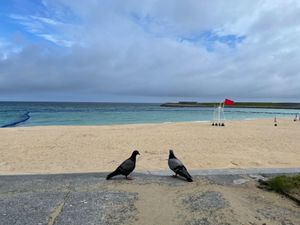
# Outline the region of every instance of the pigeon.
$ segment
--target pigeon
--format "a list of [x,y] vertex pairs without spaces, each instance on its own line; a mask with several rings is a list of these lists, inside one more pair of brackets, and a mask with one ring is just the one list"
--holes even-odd
[[183,177],[187,179],[188,182],[193,182],[192,176],[189,174],[186,168],[180,160],[175,157],[173,150],[171,150],[169,151],[169,155],[168,164],[170,169],[175,172],[175,177],[177,177],[177,173],[178,174]]
[[113,177],[119,175],[123,175],[127,178],[125,179],[131,179],[131,178],[127,176],[135,169],[136,160],[136,156],[141,154],[136,150],[134,150],[130,158],[129,158],[122,163],[116,170],[111,173],[107,175],[106,179],[108,180]]

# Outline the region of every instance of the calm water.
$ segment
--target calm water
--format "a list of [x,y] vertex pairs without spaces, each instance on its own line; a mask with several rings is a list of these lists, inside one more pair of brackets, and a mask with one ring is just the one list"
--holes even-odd
[[[0,102],[0,126],[29,126],[62,125],[100,125],[123,124],[150,123],[189,121],[208,121],[212,120],[213,108],[170,108],[160,107],[159,104],[127,103],[57,103],[17,102]],[[225,117],[230,120],[241,119],[266,118],[272,118],[276,115],[278,117],[288,117],[292,119],[296,113],[300,113],[300,110],[266,109],[243,109],[225,108]]]

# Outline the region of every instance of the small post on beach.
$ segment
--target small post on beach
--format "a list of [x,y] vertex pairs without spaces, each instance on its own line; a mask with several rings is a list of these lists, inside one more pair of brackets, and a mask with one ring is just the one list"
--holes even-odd
[[[296,113],[294,120],[295,123],[297,120],[298,114]],[[300,115],[299,117],[299,122],[300,120]]]
[[275,115],[274,122],[274,126],[277,126],[277,119]]
[[220,114],[221,104],[220,104],[217,109],[218,109],[218,117],[217,122],[219,127],[221,125],[220,122]]

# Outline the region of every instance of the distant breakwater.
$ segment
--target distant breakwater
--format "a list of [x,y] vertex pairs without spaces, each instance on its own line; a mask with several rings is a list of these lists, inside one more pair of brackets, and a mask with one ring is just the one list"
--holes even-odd
[[21,123],[22,123],[30,119],[30,115],[28,114],[31,112],[27,112],[23,114],[18,118],[18,120],[11,122],[0,127],[4,128],[9,127],[14,127]]
[[[300,109],[300,103],[283,103],[263,102],[235,102],[234,105],[230,105],[229,108],[248,108],[275,109],[293,109],[295,110]],[[164,107],[184,107],[182,108],[191,107],[216,107],[220,105],[220,103],[212,102],[186,102],[182,101],[184,102],[171,103],[173,102],[164,103],[159,106]]]

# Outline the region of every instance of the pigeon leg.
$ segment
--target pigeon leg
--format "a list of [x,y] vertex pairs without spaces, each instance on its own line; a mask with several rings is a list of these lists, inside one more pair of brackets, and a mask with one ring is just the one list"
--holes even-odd
[[126,176],[126,179],[129,180],[133,180],[133,178]]
[[177,174],[171,176],[174,178],[177,178]]

